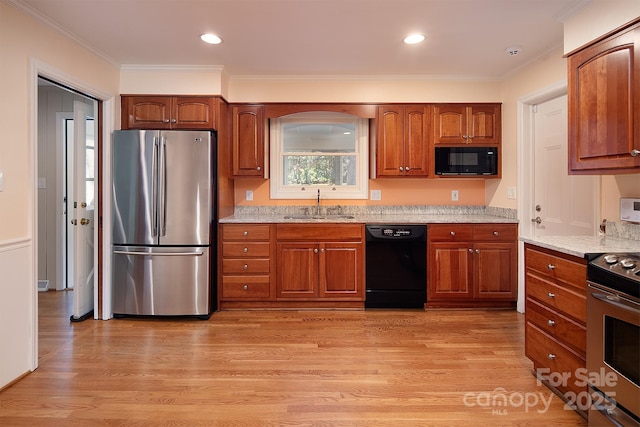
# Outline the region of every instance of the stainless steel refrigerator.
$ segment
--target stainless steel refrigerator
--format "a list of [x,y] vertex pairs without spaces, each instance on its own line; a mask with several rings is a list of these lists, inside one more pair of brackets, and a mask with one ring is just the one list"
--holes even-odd
[[114,132],[112,173],[113,177],[113,256],[112,287],[114,316],[129,315],[196,316],[207,318],[215,308],[215,234],[215,134],[207,131],[169,131],[123,130]]

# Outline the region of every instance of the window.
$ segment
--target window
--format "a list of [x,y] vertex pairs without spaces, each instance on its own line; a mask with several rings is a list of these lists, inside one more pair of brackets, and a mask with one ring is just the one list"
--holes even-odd
[[276,119],[272,119],[270,127],[271,135],[271,197],[275,199],[296,199],[315,198],[319,189],[323,199],[366,199],[368,184],[368,120],[342,113],[310,112],[293,114]]

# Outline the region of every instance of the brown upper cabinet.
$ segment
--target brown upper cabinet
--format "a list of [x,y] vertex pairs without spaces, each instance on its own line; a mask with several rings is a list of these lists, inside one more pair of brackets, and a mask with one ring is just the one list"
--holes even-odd
[[232,107],[232,174],[235,176],[250,176],[257,177],[264,176],[265,158],[264,154],[265,146],[265,129],[266,125],[264,117],[264,107],[261,105],[237,105]]
[[427,177],[429,173],[429,160],[432,147],[430,143],[431,105],[384,105],[378,107],[377,118],[376,161],[376,174],[380,177],[396,177],[400,176]]
[[636,173],[640,172],[640,18],[619,29],[568,55],[569,163],[570,174],[605,174]]
[[150,95],[122,95],[121,100],[121,129],[216,129],[216,114],[218,98],[213,96],[172,96]]
[[496,145],[501,143],[501,104],[435,104],[434,109],[434,143],[451,145],[462,144],[487,145]]

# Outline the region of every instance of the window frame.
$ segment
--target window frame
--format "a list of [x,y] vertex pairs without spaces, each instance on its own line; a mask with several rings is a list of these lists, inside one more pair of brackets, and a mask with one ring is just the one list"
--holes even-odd
[[[364,118],[344,113],[317,111],[297,113],[270,119],[269,129],[270,133],[270,199],[316,199],[319,189],[322,199],[368,199],[369,159],[369,120]],[[340,153],[347,155],[354,155],[356,159],[356,185],[287,185],[283,183],[285,157],[283,135],[283,125],[291,123],[320,124],[343,123],[353,123],[355,128],[355,151],[351,153]],[[311,152],[305,155],[318,155],[318,153]],[[336,153],[327,153],[327,155],[336,155]]]

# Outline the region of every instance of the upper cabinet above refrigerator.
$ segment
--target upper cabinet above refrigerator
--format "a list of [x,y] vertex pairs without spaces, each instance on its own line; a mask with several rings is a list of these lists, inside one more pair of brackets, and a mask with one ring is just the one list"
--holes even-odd
[[122,129],[191,129],[216,130],[218,125],[217,114],[220,98],[213,96],[171,96],[149,95],[123,95],[121,106],[121,123]]

